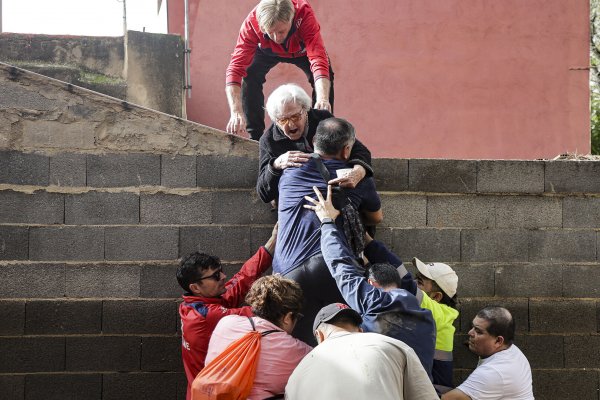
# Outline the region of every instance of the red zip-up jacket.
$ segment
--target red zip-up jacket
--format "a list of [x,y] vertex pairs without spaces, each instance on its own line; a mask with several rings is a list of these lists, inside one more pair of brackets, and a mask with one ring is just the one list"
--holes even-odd
[[274,42],[260,29],[256,15],[256,6],[250,13],[242,24],[236,45],[226,72],[226,85],[241,85],[242,80],[247,74],[246,69],[250,66],[257,48],[268,54],[281,57],[292,58],[307,56],[310,62],[313,77],[315,81],[321,78],[329,78],[329,60],[320,33],[320,26],[310,5],[304,0],[291,0],[295,9],[291,30],[285,42],[281,45]]
[[204,365],[210,338],[215,327],[222,317],[233,314],[238,315],[251,316],[252,312],[249,306],[239,307],[254,281],[260,277],[271,265],[272,257],[265,248],[261,247],[226,284],[226,292],[221,296],[212,298],[189,295],[182,295],[184,300],[179,307],[179,312],[181,320],[182,340],[182,358],[188,383],[186,399],[191,399],[191,384]]

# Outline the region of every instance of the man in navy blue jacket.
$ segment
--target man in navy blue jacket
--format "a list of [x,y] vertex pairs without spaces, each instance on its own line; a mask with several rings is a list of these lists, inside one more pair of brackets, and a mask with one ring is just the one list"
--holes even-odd
[[348,247],[342,233],[339,232],[334,222],[339,213],[333,206],[331,200],[331,186],[328,186],[326,201],[316,187],[317,200],[306,197],[313,205],[305,205],[304,207],[315,211],[321,222],[321,253],[344,299],[348,305],[360,313],[363,319],[363,330],[380,333],[402,341],[413,348],[431,379],[436,336],[436,329],[431,311],[421,308],[417,299],[412,293],[400,288],[400,277],[395,267],[390,264],[374,264],[368,280],[358,272],[356,259]]

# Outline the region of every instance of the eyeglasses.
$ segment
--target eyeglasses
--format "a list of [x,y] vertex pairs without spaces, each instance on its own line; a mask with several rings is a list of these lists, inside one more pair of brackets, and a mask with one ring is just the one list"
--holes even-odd
[[218,269],[212,274],[208,276],[203,277],[199,279],[198,278],[198,282],[206,279],[212,279],[218,282],[221,279],[222,267],[218,267]]
[[298,123],[303,116],[304,114],[304,110],[301,110],[301,111],[288,117],[285,117],[277,118],[276,121],[279,125],[285,126],[291,122],[296,123]]
[[301,313],[296,313],[294,314],[295,316],[296,321],[298,321],[303,318],[304,318],[304,315]]

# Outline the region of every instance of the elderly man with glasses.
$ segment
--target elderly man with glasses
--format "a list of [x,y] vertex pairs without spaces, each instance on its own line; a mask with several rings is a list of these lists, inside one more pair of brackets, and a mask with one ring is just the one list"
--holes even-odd
[[181,320],[182,342],[182,358],[186,375],[188,381],[187,400],[191,398],[191,385],[194,379],[204,366],[210,338],[216,325],[223,317],[230,315],[253,316],[252,309],[248,306],[240,306],[253,283],[271,266],[277,234],[277,224],[270,238],[265,245],[260,248],[252,258],[245,262],[240,271],[227,281],[219,258],[204,253],[194,252],[183,258],[177,271],[177,281],[184,290],[183,301],[178,308]]
[[[265,130],[259,141],[259,174],[257,182],[257,193],[264,202],[270,202],[277,199],[279,194],[278,188],[280,177],[286,168],[300,167],[310,160],[310,153],[314,152],[313,141],[319,122],[333,116],[329,111],[311,109],[311,99],[301,87],[293,84],[285,84],[274,90],[267,100],[266,109],[273,124]],[[352,148],[348,161],[352,168],[349,174],[332,180],[331,184],[354,189],[364,177],[373,175],[370,151],[357,139]]]

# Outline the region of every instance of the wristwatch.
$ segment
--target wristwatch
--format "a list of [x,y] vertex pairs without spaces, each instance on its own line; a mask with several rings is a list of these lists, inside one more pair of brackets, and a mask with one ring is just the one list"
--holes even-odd
[[321,225],[326,224],[333,224],[334,222],[334,220],[328,217],[326,217],[322,219],[321,224]]

